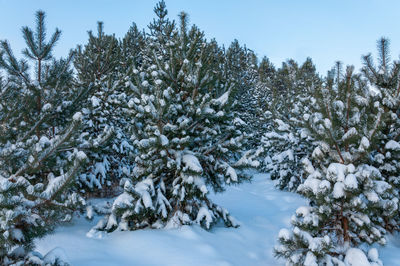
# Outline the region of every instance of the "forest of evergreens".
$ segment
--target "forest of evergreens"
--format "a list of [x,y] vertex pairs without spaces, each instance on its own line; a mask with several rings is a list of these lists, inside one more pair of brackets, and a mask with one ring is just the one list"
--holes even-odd
[[[198,224],[206,230],[221,221],[228,227],[238,227],[229,211],[211,201],[210,192],[222,193],[228,185],[251,181],[250,168],[269,173],[279,189],[298,193],[309,200],[309,206],[300,207],[291,219],[292,229],[281,229],[274,252],[277,257],[283,258],[291,265],[345,265],[345,254],[351,248],[359,248],[368,253],[367,246],[377,243],[385,246],[387,235],[400,230],[400,62],[391,58],[388,38],[377,40],[377,57],[370,54],[362,56],[363,69],[357,70],[338,61],[326,75],[319,75],[311,58],[302,63],[289,59],[277,68],[266,58],[257,58],[256,53],[235,39],[227,49],[214,39],[208,40],[200,29],[188,23],[187,13],[182,12],[176,21],[169,18],[165,3],[161,0],[154,9],[155,17],[146,30],[139,29],[134,23],[122,39],[104,32],[102,22],[98,23],[97,32],[90,32],[86,43],[71,50],[66,58],[54,58],[52,52],[58,42],[62,42],[61,31],[47,32],[44,11],[38,11],[32,27],[24,27],[21,32],[27,46],[21,59],[16,57],[8,41],[1,40],[0,60],[0,265],[43,265],[42,256],[35,251],[34,240],[48,234],[61,224],[69,223],[77,213],[91,219],[94,214],[104,216],[93,230],[112,232],[150,228],[159,229]],[[89,198],[110,198],[114,199],[111,208],[99,209],[90,205]]]

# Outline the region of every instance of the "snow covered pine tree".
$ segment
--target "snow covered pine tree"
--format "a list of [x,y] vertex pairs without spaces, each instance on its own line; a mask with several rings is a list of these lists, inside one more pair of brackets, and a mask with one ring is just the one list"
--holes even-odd
[[[365,81],[358,75],[353,74],[353,67],[347,67],[346,73],[342,79],[341,64],[337,64],[335,71],[329,73],[325,86],[316,92],[316,97],[312,99],[314,108],[311,113],[305,115],[305,119],[309,124],[310,134],[318,143],[311,157],[302,160],[308,176],[304,182],[296,190],[310,200],[310,206],[298,208],[291,221],[294,227],[292,233],[283,228],[279,234],[279,245],[275,248],[276,256],[285,258],[290,265],[344,265],[343,261],[351,260],[356,252],[364,261],[368,261],[362,251],[356,248],[362,243],[372,244],[376,243],[385,244],[385,220],[389,219],[398,213],[398,198],[394,195],[392,186],[384,180],[379,170],[368,163],[368,157],[371,151],[375,149],[377,140],[380,136],[380,132],[384,111],[383,106],[372,98]],[[370,260],[379,260],[374,256],[370,256]],[[375,250],[369,253],[376,254]]]
[[[368,80],[374,92],[375,99],[381,103],[385,111],[385,116],[381,137],[378,142],[377,150],[372,155],[372,164],[379,168],[386,181],[393,185],[396,189],[396,196],[399,197],[400,193],[400,75],[400,61],[390,61],[389,40],[385,38],[381,38],[377,42],[379,66],[375,67],[371,54],[369,54],[363,57],[364,66],[362,70],[365,76]],[[391,231],[400,229],[400,215],[396,215],[395,220],[387,220],[386,228]]]
[[[218,65],[213,64],[214,43],[207,43],[203,34],[195,25],[188,31],[187,26],[188,21],[185,12],[180,15],[180,30],[176,28],[175,23],[166,18],[167,11],[162,0],[156,5],[155,12],[158,18],[149,27],[151,32],[147,40],[143,65],[138,68],[133,67],[127,75],[125,85],[132,91],[129,103],[134,144],[138,151],[135,160],[136,166],[132,178],[125,181],[123,194],[114,201],[111,215],[97,225],[93,230],[133,230],[145,227],[157,228],[164,227],[175,227],[180,225],[198,223],[207,230],[221,218],[227,226],[236,226],[236,223],[226,210],[213,203],[208,197],[210,186],[216,191],[222,191],[225,184],[237,183],[245,179],[245,175],[237,169],[247,165],[246,157],[238,161],[233,160],[241,150],[243,135],[233,124],[233,114],[229,112],[229,94],[232,88],[223,88],[224,84],[217,78]],[[218,83],[224,90],[223,95],[214,95]]]
[[79,175],[78,182],[80,184],[82,193],[86,195],[93,192],[97,196],[113,195],[121,177],[130,174],[132,163],[128,155],[134,149],[125,132],[128,124],[123,113],[123,107],[126,103],[126,94],[117,88],[120,72],[119,66],[121,61],[121,47],[115,36],[105,34],[103,30],[103,22],[98,22],[97,36],[90,31],[88,43],[84,47],[78,46],[74,62],[77,73],[77,87],[79,88],[82,100],[83,127],[86,143],[82,144],[82,148],[86,148],[90,163],[87,170]]
[[57,29],[48,42],[45,41],[45,13],[39,10],[36,14],[36,30],[34,31],[27,27],[22,28],[27,47],[23,52],[27,58],[35,62],[37,76],[31,77],[28,70],[29,64],[24,60],[17,61],[7,41],[1,41],[0,67],[8,74],[0,93],[0,265],[54,265],[63,265],[63,261],[52,253],[44,257],[36,252],[32,252],[34,239],[42,236],[52,230],[56,224],[71,219],[71,215],[84,201],[69,188],[86,156],[83,152],[73,148],[75,144],[72,140],[79,131],[77,130],[81,123],[81,113],[72,113],[74,94],[70,88],[72,73],[70,69],[71,55],[68,59],[54,60],[50,62],[52,49],[58,40],[61,32]]
[[226,81],[236,85],[235,86],[231,98],[235,101],[234,110],[236,113],[236,123],[241,123],[247,138],[245,145],[246,149],[250,149],[256,147],[261,136],[262,121],[260,119],[261,115],[257,103],[257,99],[255,96],[255,91],[258,78],[257,65],[257,58],[254,52],[244,46],[243,48],[236,39],[234,40],[223,55],[222,53],[224,62],[223,64],[224,68],[223,75]]
[[281,80],[272,82],[267,80],[271,87],[265,86],[268,93],[268,98],[260,102],[264,112],[265,121],[272,121],[272,124],[268,126],[268,130],[261,139],[261,144],[259,153],[263,156],[262,169],[271,174],[271,178],[277,181],[277,186],[281,189],[295,191],[302,182],[305,174],[301,162],[304,157],[311,154],[314,146],[312,138],[307,133],[308,129],[304,126],[303,115],[309,112],[310,104],[310,99],[316,87],[321,84],[321,80],[316,72],[315,66],[309,57],[299,68],[292,59],[283,64],[282,67],[278,70],[276,79]]

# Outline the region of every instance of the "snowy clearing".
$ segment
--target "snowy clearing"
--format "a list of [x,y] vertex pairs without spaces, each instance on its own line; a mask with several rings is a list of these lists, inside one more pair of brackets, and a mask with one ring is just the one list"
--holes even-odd
[[[273,250],[280,228],[290,227],[290,218],[299,206],[306,204],[306,201],[296,194],[277,190],[267,174],[255,174],[252,182],[229,187],[225,193],[211,196],[215,202],[228,209],[241,225],[238,229],[216,226],[210,231],[203,230],[198,226],[184,226],[179,229],[165,230],[139,230],[131,232],[114,232],[110,234],[103,234],[101,238],[90,238],[85,235],[97,223],[99,216],[92,221],[88,221],[83,218],[76,219],[73,225],[58,228],[55,233],[37,241],[36,240],[37,250],[44,254],[57,247],[62,247],[69,262],[73,265],[109,265],[239,265],[284,265],[283,261],[277,261],[273,256]],[[389,236],[389,245],[384,248],[378,248],[383,265],[400,265],[400,255],[398,251],[400,246],[400,241],[398,237]]]

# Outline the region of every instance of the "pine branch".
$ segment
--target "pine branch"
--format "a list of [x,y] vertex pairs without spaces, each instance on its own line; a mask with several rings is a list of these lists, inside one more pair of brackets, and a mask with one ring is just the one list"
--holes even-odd
[[29,58],[33,60],[35,60],[40,57],[40,54],[38,54],[38,48],[36,45],[34,38],[33,33],[31,29],[27,27],[23,27],[22,30],[23,36],[28,47],[23,50],[23,54]]
[[36,33],[36,38],[38,45],[38,49],[39,53],[43,53],[43,52],[45,45],[44,43],[45,41],[46,32],[44,20],[45,18],[45,13],[42,11],[40,10],[36,12],[36,22],[37,26]]
[[80,124],[82,120],[78,119],[80,120],[73,120],[73,121],[70,126],[66,129],[63,135],[59,136],[57,136],[51,146],[46,149],[32,162],[27,162],[13,175],[8,179],[11,181],[15,181],[17,177],[22,175],[28,171],[31,170],[36,169],[41,163],[55,152],[59,146],[63,144],[64,142],[68,140]]
[[[60,183],[54,188],[48,187],[41,195],[41,197],[45,199],[45,201],[50,201],[54,200],[58,193],[64,190],[64,189],[76,175],[82,163],[87,159],[86,155],[82,152],[78,152],[74,161],[73,166],[69,169],[67,173],[55,178]],[[50,183],[49,186],[51,185]]]
[[389,48],[390,43],[388,39],[382,37],[381,39],[377,41],[377,47],[380,54],[379,55],[379,59],[385,75],[387,74],[388,68],[388,62],[390,61],[390,57]]
[[12,76],[20,77],[24,80],[26,84],[30,84],[29,76],[27,75],[26,71],[28,70],[28,66],[24,60],[21,60],[19,63],[13,54],[13,53],[7,41],[1,41],[0,44],[8,58],[4,59],[2,55],[0,58],[0,67],[6,69],[8,73]]
[[39,119],[29,131],[25,133],[25,134],[22,138],[18,140],[18,142],[22,142],[29,138],[32,134],[33,132],[37,131],[37,130],[44,121],[49,117],[50,113],[41,114],[41,115]]
[[365,69],[364,73],[368,76],[371,82],[372,82],[372,78],[370,75],[371,73],[376,81],[378,78],[378,73],[377,73],[374,65],[372,60],[372,56],[373,55],[369,54],[362,57],[362,58],[364,65],[364,69]]

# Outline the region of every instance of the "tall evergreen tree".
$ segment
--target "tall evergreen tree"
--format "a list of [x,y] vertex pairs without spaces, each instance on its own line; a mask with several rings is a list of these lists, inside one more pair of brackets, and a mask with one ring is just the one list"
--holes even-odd
[[127,72],[128,68],[133,66],[140,67],[143,62],[143,52],[145,48],[145,40],[146,36],[144,31],[140,31],[134,22],[122,40],[121,45],[121,58],[122,62],[121,63],[122,67],[121,72]]
[[265,121],[271,121],[267,128],[267,131],[261,139],[261,149],[260,154],[264,156],[263,163],[263,169],[271,174],[272,179],[277,180],[277,184],[280,189],[284,189],[295,191],[302,182],[305,174],[301,162],[304,157],[311,154],[314,146],[313,140],[307,132],[308,130],[304,124],[304,115],[309,113],[311,104],[310,99],[314,92],[315,88],[322,83],[311,60],[307,59],[300,67],[292,59],[284,63],[277,73],[275,78],[280,80],[264,81],[274,87],[266,87],[268,97],[261,101]]
[[310,157],[303,160],[304,168],[308,176],[298,188],[298,192],[310,200],[310,207],[300,207],[292,219],[293,229],[291,233],[284,228],[279,235],[280,245],[275,248],[276,256],[286,258],[288,263],[296,265],[317,265],[328,264],[339,265],[349,247],[357,247],[362,243],[385,243],[385,220],[391,219],[396,215],[398,208],[398,198],[394,195],[392,186],[384,180],[379,170],[368,163],[368,156],[376,147],[377,139],[379,139],[384,110],[383,106],[371,98],[365,82],[360,76],[354,74],[352,66],[347,67],[346,73],[342,76],[341,64],[337,64],[335,71],[329,73],[325,86],[316,92],[315,96],[312,100],[313,104],[307,119],[311,136],[318,144]]
[[226,81],[234,85],[232,92],[232,100],[236,102],[234,110],[236,112],[237,122],[246,125],[245,132],[248,136],[246,143],[246,148],[255,148],[259,139],[262,126],[260,122],[260,111],[258,107],[257,100],[255,96],[256,86],[258,78],[257,65],[257,58],[253,51],[245,47],[240,46],[238,41],[234,40],[224,54],[224,61],[223,68]]
[[[78,177],[84,193],[87,189],[101,194],[113,193],[121,177],[130,173],[132,162],[127,158],[133,147],[125,132],[127,122],[122,113],[123,107],[126,102],[126,93],[117,89],[117,84],[121,78],[120,73],[122,66],[131,62],[120,63],[128,58],[121,59],[122,51],[121,46],[114,35],[108,35],[104,33],[102,22],[98,22],[97,35],[89,31],[89,41],[84,47],[78,46],[74,62],[77,73],[77,86],[80,90],[83,118],[83,131],[87,134],[86,141],[82,146],[88,150],[87,154],[91,163],[86,171]],[[129,42],[124,42],[124,51],[135,49],[133,39]]]
[[92,31],[88,31],[89,39],[87,44],[82,49],[82,46],[78,46],[74,64],[77,71],[78,78],[81,83],[88,85],[91,83],[97,83],[111,75],[116,73],[115,69],[117,68],[119,61],[119,56],[120,50],[118,41],[114,35],[106,35],[103,29],[104,27],[103,22],[97,22],[97,37]]
[[[400,98],[400,61],[391,61],[390,57],[389,40],[385,38],[382,38],[377,41],[378,59],[377,57],[378,65],[375,65],[371,53],[363,57],[364,66],[362,70],[363,74],[368,80],[371,86],[375,99],[381,103],[385,111],[385,115],[382,117],[383,127],[381,136],[378,142],[378,146],[375,152],[373,152],[371,158],[374,165],[379,168],[385,179],[396,188],[396,196],[399,197],[400,189]],[[395,221],[387,221],[386,227],[391,230],[399,230],[400,217],[398,214]]]
[[275,79],[276,71],[275,67],[272,63],[267,57],[263,57],[261,61],[258,66],[258,74],[260,78],[260,81],[265,83],[269,83],[268,85],[270,86]]
[[39,10],[36,14],[36,31],[24,26],[22,31],[27,47],[24,51],[24,55],[35,62],[35,75],[31,78],[28,61],[16,59],[7,41],[1,41],[0,67],[7,73],[6,82],[1,91],[0,104],[0,242],[0,261],[1,265],[20,264],[40,264],[43,258],[37,253],[29,253],[33,248],[33,240],[51,231],[57,223],[70,220],[73,213],[84,202],[70,187],[81,165],[86,159],[86,154],[75,148],[78,143],[74,140],[79,138],[79,127],[81,123],[81,113],[75,113],[72,107],[76,99],[73,91],[70,87],[72,75],[70,64],[72,55],[66,59],[54,60],[51,53],[61,33],[58,29],[47,43],[45,39],[45,13]]
[[212,64],[215,50],[212,43],[206,41],[202,32],[195,25],[188,29],[188,19],[185,13],[180,14],[179,29],[166,16],[165,2],[161,1],[154,10],[158,18],[149,25],[150,33],[146,43],[145,60],[141,67],[131,69],[127,76],[131,98],[129,102],[132,131],[135,147],[138,152],[135,157],[136,164],[132,178],[125,181],[123,194],[114,201],[111,215],[94,228],[100,230],[132,230],[144,227],[174,227],[184,224],[196,223],[208,229],[221,218],[227,226],[236,226],[235,222],[226,210],[213,203],[208,197],[210,189],[222,191],[225,185],[242,181],[244,176],[237,168],[245,165],[244,159],[238,162],[234,159],[242,147],[243,134],[234,126],[232,113],[229,112],[229,99],[231,88],[225,86],[225,93],[216,97],[215,85],[223,86],[216,74]]

